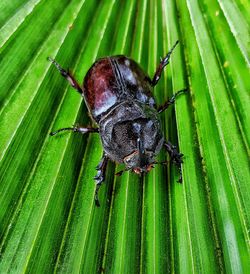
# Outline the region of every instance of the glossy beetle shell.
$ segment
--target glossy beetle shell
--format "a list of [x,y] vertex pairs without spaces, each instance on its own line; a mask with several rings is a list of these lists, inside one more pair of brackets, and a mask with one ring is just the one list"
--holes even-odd
[[155,102],[152,93],[152,88],[148,80],[149,78],[136,62],[124,56],[120,55],[118,56],[106,57],[98,60],[94,63],[87,73],[84,79],[84,97],[88,108],[93,118],[97,123],[102,117],[105,114],[114,106],[125,100],[131,99],[135,99],[144,104],[155,107]]
[[169,62],[170,55],[178,43],[177,40],[173,47],[161,61],[156,70],[152,80],[147,76],[136,62],[122,55],[107,57],[98,60],[91,66],[84,79],[83,87],[81,87],[72,75],[64,69],[52,58],[48,56],[48,60],[52,62],[60,72],[62,76],[66,78],[73,88],[77,90],[84,98],[90,114],[97,125],[97,128],[77,126],[70,128],[62,128],[49,134],[53,136],[61,131],[72,130],[83,134],[88,133],[98,132],[100,136],[103,148],[103,156],[97,167],[97,174],[94,178],[96,182],[95,201],[98,207],[100,204],[98,198],[98,191],[105,178],[106,167],[109,160],[125,164],[126,170],[130,170],[138,174],[144,174],[150,171],[157,163],[155,160],[163,145],[170,154],[171,159],[177,166],[180,172],[180,177],[178,181],[182,181],[181,167],[183,154],[177,152],[176,147],[164,140],[163,132],[161,126],[159,114],[173,104],[177,95],[183,92],[187,91],[187,89],[180,90],[161,106],[156,106],[152,93],[152,89],[158,82],[164,68]]

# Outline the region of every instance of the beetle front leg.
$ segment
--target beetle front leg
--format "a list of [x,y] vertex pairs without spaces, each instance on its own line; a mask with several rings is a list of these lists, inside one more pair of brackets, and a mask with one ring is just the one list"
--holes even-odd
[[75,127],[69,128],[62,128],[54,132],[51,132],[50,135],[53,136],[62,131],[70,130],[76,132],[83,133],[81,134],[97,132],[98,134],[99,130],[100,129],[96,128],[82,127],[78,125],[73,126]]
[[167,101],[162,105],[157,108],[158,113],[160,113],[167,109],[169,106],[175,103],[176,97],[182,93],[186,92],[188,91],[187,87],[186,89],[183,89],[177,92]]
[[168,152],[170,156],[171,160],[177,167],[178,168],[180,173],[180,177],[178,181],[180,183],[182,183],[182,175],[181,164],[183,163],[182,156],[183,158],[183,154],[178,152],[176,148],[177,147],[173,145],[168,141],[166,142],[164,142],[164,146]]
[[78,83],[74,78],[69,72],[69,71],[66,70],[61,67],[55,60],[50,57],[47,58],[47,59],[52,62],[59,71],[63,77],[67,79],[71,86],[75,89],[81,94],[83,94],[83,90],[82,89]]
[[95,202],[96,206],[100,207],[100,203],[98,197],[98,192],[102,183],[105,179],[107,164],[109,159],[107,155],[104,152],[102,158],[100,161],[97,167],[96,166],[97,171],[97,175],[94,178],[94,179],[96,182],[95,198]]
[[158,82],[161,76],[161,74],[166,65],[170,64],[169,63],[169,60],[172,53],[174,49],[178,43],[180,41],[176,41],[176,42],[169,52],[167,54],[161,61],[158,67],[157,68],[157,69],[153,78],[153,80],[151,80],[149,79],[151,86],[155,86]]

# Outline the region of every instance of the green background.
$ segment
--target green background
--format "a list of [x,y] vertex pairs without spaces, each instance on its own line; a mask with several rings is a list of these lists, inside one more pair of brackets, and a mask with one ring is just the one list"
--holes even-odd
[[[250,86],[249,63],[250,48],[249,21],[250,2],[246,0],[225,1],[221,0],[193,0],[141,1],[45,0],[14,1],[0,0],[0,7],[0,273],[124,273],[250,273],[250,182],[249,159],[250,127]],[[120,177],[113,175],[122,168],[109,163],[106,182],[100,190],[101,208],[96,208],[93,201],[95,188],[93,179],[102,151],[98,135],[84,135],[68,132],[49,138],[49,132],[78,122],[83,125],[91,125],[84,102],[46,58],[51,55],[64,67],[73,71],[76,78],[81,82],[88,69],[97,58],[109,55],[124,54],[136,60],[152,77],[159,61],[177,40],[181,41],[171,57],[170,62],[154,92],[157,102],[162,103],[175,91],[189,87],[190,93],[179,97],[175,105],[161,115],[165,136],[184,153],[183,184],[177,184],[178,172],[171,164],[167,167],[159,165],[142,180],[136,174],[126,173]],[[158,160],[167,160],[163,150]]]

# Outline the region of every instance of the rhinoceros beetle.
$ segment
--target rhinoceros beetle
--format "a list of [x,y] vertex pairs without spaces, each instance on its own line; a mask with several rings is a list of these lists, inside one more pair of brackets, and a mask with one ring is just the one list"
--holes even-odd
[[65,70],[53,59],[48,56],[48,60],[52,62],[60,72],[62,76],[66,78],[73,88],[77,90],[83,97],[92,118],[98,126],[98,128],[76,126],[67,128],[63,128],[49,134],[53,136],[61,131],[70,130],[84,134],[89,133],[99,133],[104,151],[100,162],[96,168],[98,174],[93,178],[96,182],[95,201],[96,205],[99,206],[98,191],[105,178],[106,167],[109,160],[119,163],[125,163],[126,170],[130,170],[138,174],[143,174],[149,172],[156,163],[155,157],[160,151],[163,146],[170,155],[171,160],[178,167],[180,174],[179,182],[182,182],[182,176],[181,167],[183,154],[179,153],[176,148],[168,141],[165,142],[160,123],[159,114],[165,110],[174,103],[177,95],[187,91],[187,89],[181,90],[174,94],[170,99],[160,106],[156,106],[152,93],[152,89],[158,82],[164,68],[169,62],[170,57],[174,49],[178,43],[178,40],[173,47],[161,61],[156,71],[152,80],[140,67],[136,62],[125,56],[121,55],[106,57],[99,59],[91,66],[86,75],[83,82],[83,86],[80,86],[69,71]]

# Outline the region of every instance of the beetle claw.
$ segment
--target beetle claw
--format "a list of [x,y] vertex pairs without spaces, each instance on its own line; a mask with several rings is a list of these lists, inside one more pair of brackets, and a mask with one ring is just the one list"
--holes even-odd
[[98,207],[100,207],[100,203],[97,195],[95,198],[95,205]]
[[184,155],[182,153],[178,153],[176,149],[174,149],[171,155],[171,161],[178,165],[179,164],[183,163],[183,159],[182,158]]
[[100,204],[98,196],[98,192],[101,185],[101,183],[97,183],[95,191],[95,197],[94,195],[95,205],[98,207],[100,207]]
[[179,179],[178,178],[177,183],[183,184],[182,183],[182,174]]

